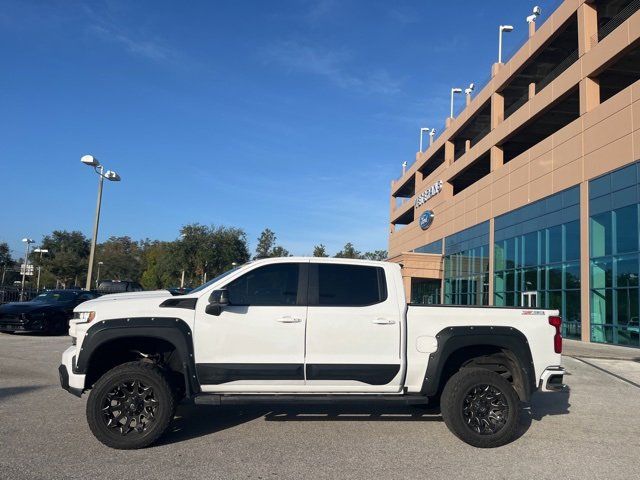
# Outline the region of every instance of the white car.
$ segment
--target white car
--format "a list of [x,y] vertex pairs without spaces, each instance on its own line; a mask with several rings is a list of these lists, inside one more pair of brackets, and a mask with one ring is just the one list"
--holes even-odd
[[443,418],[450,430],[465,442],[478,447],[495,447],[509,442],[515,436],[521,404],[537,389],[548,391],[563,389],[561,321],[557,311],[510,308],[406,305],[400,264],[342,259],[289,257],[260,260],[235,268],[183,296],[172,296],[166,291],[114,294],[80,304],[69,327],[74,344],[64,352],[59,370],[62,387],[78,396],[90,389],[86,413],[91,430],[100,441],[111,447],[125,449],[146,447],[159,438],[171,423],[177,402],[184,400],[209,404],[287,401],[303,402],[334,401],[427,403],[439,399]]

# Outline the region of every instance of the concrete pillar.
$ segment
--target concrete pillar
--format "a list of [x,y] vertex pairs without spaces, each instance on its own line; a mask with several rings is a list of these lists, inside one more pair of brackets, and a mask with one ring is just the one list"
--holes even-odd
[[597,35],[598,31],[597,12],[597,8],[595,2],[591,3],[582,3],[577,11],[578,31],[578,40],[579,56],[581,56],[590,50],[592,46],[592,38]]
[[586,77],[579,81],[580,114],[580,116],[592,110],[600,104],[600,87],[598,79],[594,79]]
[[492,172],[500,168],[504,165],[504,156],[502,148],[498,146],[493,146],[490,150],[490,169]]
[[405,293],[407,303],[411,303],[411,277],[409,276],[403,276],[403,282]]
[[454,160],[454,151],[455,147],[453,142],[451,140],[447,140],[445,143],[444,161],[445,165],[449,165],[453,164]]
[[494,304],[494,245],[495,241],[494,232],[494,219],[492,216],[489,221],[489,266],[488,305],[493,306]]
[[471,140],[465,140],[465,152],[468,152],[470,150],[471,146]]
[[533,36],[534,35],[536,30],[536,26],[535,21],[533,22],[529,22],[528,25],[528,30],[529,38]]
[[535,95],[536,94],[535,83],[531,83],[529,84],[528,95],[528,99],[531,100]]
[[499,93],[496,92],[491,95],[491,128],[492,130],[498,126],[504,119],[504,97]]
[[581,287],[581,326],[582,330],[581,335],[583,341],[590,342],[590,274],[589,241],[589,205],[588,182],[584,180],[580,185],[580,265]]
[[492,64],[491,72],[491,76],[492,78],[495,77],[500,69],[504,64],[502,64],[495,62],[497,63]]

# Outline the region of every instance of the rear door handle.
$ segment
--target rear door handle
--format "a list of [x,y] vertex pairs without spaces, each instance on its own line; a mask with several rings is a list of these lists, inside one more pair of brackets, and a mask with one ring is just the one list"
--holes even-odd
[[285,316],[277,319],[276,320],[277,322],[282,323],[299,323],[303,320],[300,318],[296,318],[289,316]]
[[374,324],[385,325],[389,325],[397,323],[394,321],[396,320],[391,320],[382,318],[378,318],[372,321]]

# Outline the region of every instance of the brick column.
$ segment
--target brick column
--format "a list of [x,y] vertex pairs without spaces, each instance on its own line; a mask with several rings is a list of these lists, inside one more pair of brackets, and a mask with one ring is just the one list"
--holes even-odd
[[598,33],[597,12],[597,8],[595,3],[582,3],[577,11],[578,35],[579,56],[581,56],[590,50],[592,46],[592,38]]
[[504,156],[502,148],[498,146],[493,146],[490,150],[490,169],[492,172],[502,167],[504,163]]
[[580,115],[583,115],[593,109],[600,104],[600,86],[598,80],[587,77],[580,80],[579,87]]
[[444,161],[445,165],[452,165],[454,161],[454,151],[455,147],[453,142],[451,140],[447,140],[445,143]]
[[496,92],[491,95],[491,128],[492,130],[498,126],[504,119],[504,99],[501,94]]
[[582,331],[581,333],[582,341],[590,342],[590,273],[589,232],[589,205],[588,182],[584,180],[580,185],[580,265],[581,287],[581,313]]

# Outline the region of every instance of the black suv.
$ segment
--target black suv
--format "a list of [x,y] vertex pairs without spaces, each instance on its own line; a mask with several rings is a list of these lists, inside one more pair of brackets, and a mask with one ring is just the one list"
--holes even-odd
[[143,291],[142,286],[137,282],[129,281],[112,280],[108,281],[101,281],[97,289],[98,292],[103,295],[108,294],[118,293],[133,292]]

